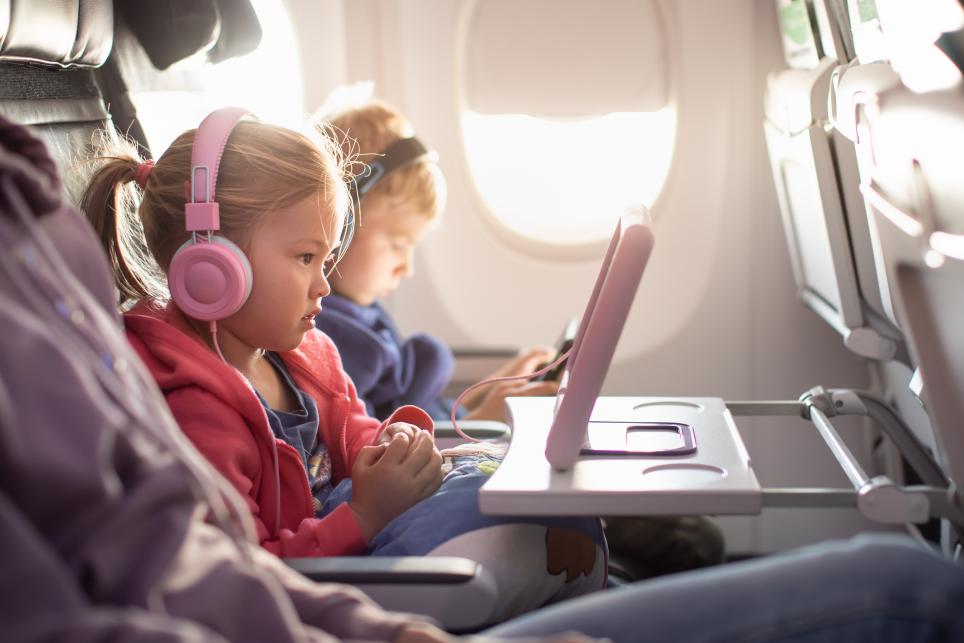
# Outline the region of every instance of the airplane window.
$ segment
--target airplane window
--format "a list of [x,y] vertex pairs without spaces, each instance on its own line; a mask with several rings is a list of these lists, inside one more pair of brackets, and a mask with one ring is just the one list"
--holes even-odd
[[155,154],[159,155],[175,137],[187,128],[192,127],[206,114],[219,107],[234,105],[248,108],[265,121],[297,127],[303,117],[303,93],[301,69],[290,19],[282,0],[253,0],[252,4],[261,23],[263,35],[258,49],[249,54],[224,61],[216,65],[204,62],[201,69],[197,70],[197,60],[190,59],[179,63],[200,74],[203,91],[168,89],[138,92],[136,98],[138,114]]
[[524,237],[555,245],[574,245],[603,241],[610,235],[613,224],[626,209],[641,203],[651,207],[665,182],[672,157],[676,124],[676,111],[671,106],[652,112],[623,112],[576,120],[550,120],[520,114],[492,115],[467,112],[463,115],[463,134],[470,171],[479,193],[491,214],[499,224]]
[[653,204],[667,177],[673,153],[676,125],[669,6],[658,0],[601,0],[597,4],[578,0],[475,0],[465,15],[460,57],[463,141],[468,168],[491,222],[514,238],[554,246],[597,246],[609,238],[615,220],[630,207]]

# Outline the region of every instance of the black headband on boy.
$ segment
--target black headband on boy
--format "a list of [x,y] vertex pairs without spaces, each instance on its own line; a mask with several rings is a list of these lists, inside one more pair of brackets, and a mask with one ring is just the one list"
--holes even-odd
[[410,137],[401,139],[393,143],[375,156],[374,160],[370,161],[362,172],[352,178],[349,189],[355,212],[360,201],[383,179],[391,172],[417,161],[424,159],[437,162],[437,152],[429,149],[417,137]]

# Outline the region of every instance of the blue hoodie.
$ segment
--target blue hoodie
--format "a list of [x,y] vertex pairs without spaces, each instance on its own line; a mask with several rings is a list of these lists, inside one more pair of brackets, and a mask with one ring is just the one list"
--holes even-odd
[[377,418],[384,418],[400,405],[415,405],[425,410],[435,419],[448,419],[453,401],[441,395],[451,377],[454,367],[454,358],[450,349],[435,337],[422,333],[415,334],[404,340],[387,311],[377,302],[369,306],[361,306],[341,296],[333,294],[324,299],[322,311],[316,318],[316,326],[332,339],[339,350],[344,368],[355,385],[359,396],[365,403],[369,414]]

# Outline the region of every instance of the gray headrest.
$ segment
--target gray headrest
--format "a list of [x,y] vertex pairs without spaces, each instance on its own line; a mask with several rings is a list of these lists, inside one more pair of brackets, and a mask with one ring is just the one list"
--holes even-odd
[[66,2],[55,0],[0,0],[0,61],[20,61],[64,67],[99,67],[109,55],[113,42],[113,6],[111,0],[80,0],[76,2]]
[[162,70],[179,61],[205,51],[208,58],[213,63],[253,51],[260,43],[262,32],[257,16],[249,0],[136,0],[117,0],[117,10],[125,23],[140,42],[155,68]]

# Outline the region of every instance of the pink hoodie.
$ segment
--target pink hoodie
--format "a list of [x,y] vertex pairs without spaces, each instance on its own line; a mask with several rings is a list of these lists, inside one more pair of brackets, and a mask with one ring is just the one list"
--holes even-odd
[[[128,339],[157,381],[178,424],[195,446],[244,497],[253,516],[261,546],[282,557],[357,555],[368,546],[350,508],[344,503],[323,518],[315,518],[305,468],[299,453],[272,433],[264,409],[247,380],[237,370],[220,360],[191,330],[184,315],[172,304],[165,309],[143,302],[124,315]],[[386,425],[397,421],[408,422],[430,432],[433,428],[432,419],[418,407],[402,406],[383,423],[369,416],[343,368],[336,347],[326,335],[316,330],[309,332],[299,348],[281,355],[297,386],[316,400],[319,414],[319,438],[330,452],[333,485],[349,476],[356,456],[363,446],[373,444]]]

